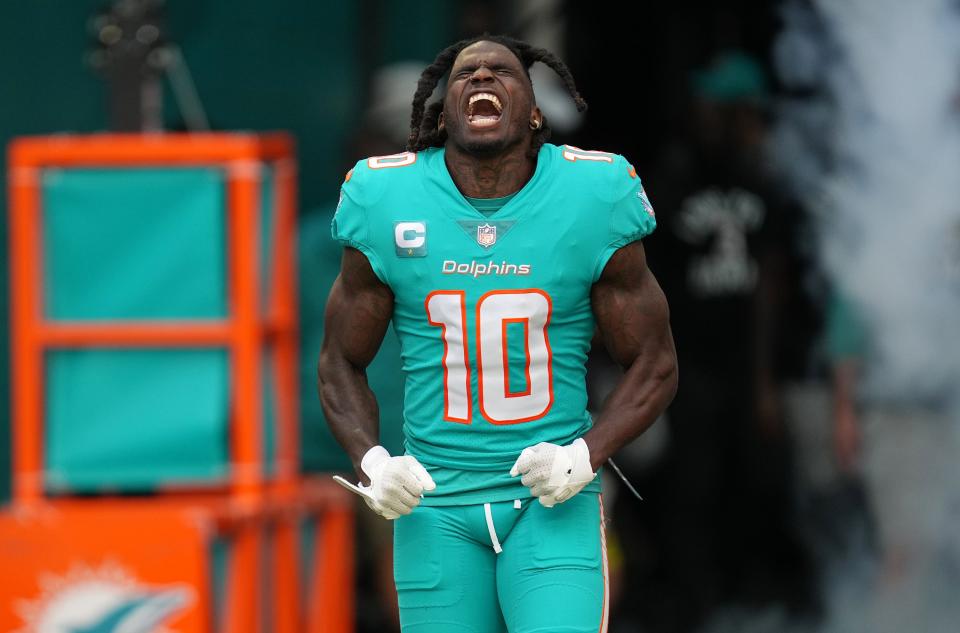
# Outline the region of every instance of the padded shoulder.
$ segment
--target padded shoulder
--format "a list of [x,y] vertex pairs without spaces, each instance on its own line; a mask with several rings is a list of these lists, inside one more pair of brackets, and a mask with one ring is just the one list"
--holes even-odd
[[597,208],[591,211],[590,220],[601,224],[597,255],[594,266],[593,281],[598,280],[607,262],[616,250],[651,233],[656,225],[655,215],[635,169],[622,155],[594,150],[585,150],[567,145],[557,147],[558,169],[563,170],[562,180],[569,186],[590,192],[596,201]]
[[409,175],[413,165],[417,162],[418,154],[410,152],[389,155],[369,157],[358,161],[355,165],[346,175],[342,188],[342,194],[349,197],[357,204],[368,208],[376,204],[390,187],[395,182]]
[[556,146],[556,161],[562,170],[566,172],[570,180],[576,181],[581,186],[588,186],[600,201],[612,204],[622,199],[632,191],[638,183],[637,172],[623,155],[595,150],[585,150],[569,145]]

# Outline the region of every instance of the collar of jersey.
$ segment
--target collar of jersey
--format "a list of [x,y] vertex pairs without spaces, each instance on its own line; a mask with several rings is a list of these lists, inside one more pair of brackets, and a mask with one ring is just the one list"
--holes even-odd
[[475,208],[463,195],[457,187],[445,163],[445,148],[438,148],[430,158],[433,163],[429,179],[443,191],[448,194],[450,204],[441,204],[442,207],[455,217],[461,218],[465,215],[479,219],[499,220],[517,215],[514,210],[523,208],[524,200],[529,197],[530,193],[545,176],[548,171],[548,163],[552,156],[546,143],[539,149],[537,162],[534,173],[528,182],[498,211],[487,217]]

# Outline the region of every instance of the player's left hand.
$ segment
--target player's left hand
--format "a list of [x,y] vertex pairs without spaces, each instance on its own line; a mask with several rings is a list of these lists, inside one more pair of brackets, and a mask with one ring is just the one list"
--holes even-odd
[[510,476],[522,475],[521,482],[530,489],[531,494],[537,497],[543,506],[550,507],[567,500],[581,490],[594,479],[595,475],[591,468],[589,450],[586,443],[581,437],[566,446],[543,442],[524,449],[510,471]]

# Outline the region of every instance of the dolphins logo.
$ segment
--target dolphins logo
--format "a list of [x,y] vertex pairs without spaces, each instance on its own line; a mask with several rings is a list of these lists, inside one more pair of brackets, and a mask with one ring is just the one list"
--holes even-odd
[[18,609],[26,625],[16,633],[155,633],[163,630],[162,623],[191,604],[195,596],[194,589],[185,585],[158,587],[144,586],[125,570],[110,563],[97,569],[76,567],[63,577],[49,577],[42,580],[43,594],[36,601],[22,601]]

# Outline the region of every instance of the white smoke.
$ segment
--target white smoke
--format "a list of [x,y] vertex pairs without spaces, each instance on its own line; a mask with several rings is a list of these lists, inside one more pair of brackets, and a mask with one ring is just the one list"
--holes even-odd
[[920,399],[952,395],[960,382],[960,285],[956,262],[960,261],[960,61],[960,12],[951,0],[816,0],[816,15],[799,2],[788,3],[784,11],[786,27],[775,52],[778,70],[786,85],[810,90],[814,96],[784,104],[784,123],[777,132],[776,146],[803,198],[818,218],[819,249],[826,272],[841,294],[857,304],[872,334],[871,393],[902,399]]
[[935,632],[960,630],[960,424],[960,124],[960,6],[953,0],[789,0],[783,8],[784,29],[775,46],[775,62],[779,76],[791,93],[780,109],[773,145],[796,193],[815,219],[820,265],[834,287],[857,307],[867,329],[869,345],[864,367],[865,427],[865,474],[874,502],[883,551],[872,581],[863,582],[865,563],[847,567],[848,576],[832,579],[827,605],[831,613],[822,631]]

